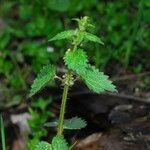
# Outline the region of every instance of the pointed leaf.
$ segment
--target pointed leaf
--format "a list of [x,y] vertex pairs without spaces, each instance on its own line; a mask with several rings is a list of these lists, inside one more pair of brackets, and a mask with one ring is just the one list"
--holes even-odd
[[40,90],[50,81],[54,78],[56,70],[55,69],[52,65],[48,65],[44,67],[43,66],[43,70],[42,68],[41,70],[37,77],[34,81],[31,87],[31,88],[30,92],[29,97],[33,96],[35,94]]
[[52,143],[52,149],[55,150],[69,150],[68,144],[67,143],[63,136],[57,136],[53,138]]
[[78,117],[74,117],[70,119],[66,119],[64,122],[64,129],[69,129],[73,130],[78,129],[85,128],[87,124],[86,125],[86,121]]
[[52,147],[49,143],[45,142],[41,141],[43,142],[41,142],[36,146],[34,150],[52,150]]
[[64,31],[59,33],[55,36],[48,41],[51,41],[64,39],[68,39],[72,37],[74,34],[75,36],[75,31],[73,30],[66,30],[68,31]]
[[93,66],[90,66],[90,64],[88,69],[87,69],[85,74],[83,75],[82,76],[82,77],[89,89],[97,93],[100,93],[106,91],[114,92],[117,91],[116,88],[108,78],[108,77],[106,74],[105,76],[103,72],[98,72],[100,71]]
[[[80,129],[86,127],[87,123],[86,125],[86,121],[78,117],[74,117],[70,119],[65,119],[64,122],[63,129],[68,129],[73,130]],[[58,119],[57,121],[45,123],[44,126],[47,127],[57,127],[58,125]]]
[[46,124],[45,122],[44,127],[57,127],[58,125],[58,120],[52,122],[48,122]]
[[99,37],[90,33],[86,32],[84,32],[84,38],[85,40],[94,42],[104,45],[104,44]]
[[73,51],[69,50],[67,51],[64,57],[65,64],[66,64],[68,68],[75,71],[79,74],[81,74],[85,73],[86,67],[88,66],[87,62],[88,62],[86,53],[81,49],[78,49]]

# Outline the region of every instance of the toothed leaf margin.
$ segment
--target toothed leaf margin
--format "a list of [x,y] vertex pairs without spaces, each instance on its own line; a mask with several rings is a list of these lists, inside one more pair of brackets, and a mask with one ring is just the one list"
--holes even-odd
[[89,65],[89,67],[87,69],[85,74],[80,76],[83,78],[83,79],[85,83],[88,87],[88,88],[96,93],[100,93],[106,91],[112,92],[116,92],[117,91],[115,85],[113,85],[112,81],[109,80],[109,77],[102,72],[101,72],[93,66]]
[[[63,129],[75,130],[78,129],[85,128],[87,124],[85,120],[81,118],[77,117],[74,117],[70,119],[65,119],[64,122]],[[57,127],[58,125],[58,121],[53,121],[55,122],[49,122],[44,124],[45,127]]]
[[73,30],[66,30],[68,31],[64,31],[57,34],[52,38],[48,41],[60,40],[64,39],[68,39],[73,36],[75,35],[75,31]]
[[70,150],[70,148],[69,148],[67,143],[63,136],[55,136],[52,141],[52,144],[46,143],[48,142],[43,142],[43,141],[38,144],[35,148],[34,150]]
[[68,144],[64,138],[63,136],[55,136],[52,141],[52,146],[53,150],[70,150],[68,146]]
[[34,150],[52,150],[52,148],[51,144],[50,144],[46,142],[42,141],[43,142],[38,143]]
[[90,41],[104,45],[104,44],[101,39],[97,36],[87,32],[84,32],[84,39],[88,41]]
[[56,70],[54,67],[55,66],[50,65],[46,65],[48,66],[42,67],[44,68],[40,70],[40,72],[37,77],[34,81],[31,87],[31,88],[30,92],[29,97],[33,96],[35,94],[40,90],[50,81],[54,78]]
[[76,130],[77,129],[85,128],[87,124],[86,121],[78,117],[74,117],[70,119],[66,119],[64,123],[64,129]]

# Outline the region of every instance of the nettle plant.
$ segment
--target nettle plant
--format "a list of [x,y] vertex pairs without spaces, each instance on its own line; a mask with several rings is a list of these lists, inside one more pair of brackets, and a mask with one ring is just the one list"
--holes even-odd
[[65,129],[69,129],[71,130],[84,128],[86,126],[86,122],[85,120],[78,117],[74,117],[70,119],[64,119],[67,99],[68,95],[69,88],[71,88],[76,80],[81,79],[87,86],[90,90],[96,93],[101,93],[106,91],[113,92],[117,91],[116,88],[108,78],[110,78],[102,72],[101,72],[96,68],[88,63],[88,57],[84,49],[82,48],[81,47],[83,42],[91,41],[92,42],[98,43],[103,45],[103,43],[100,38],[92,34],[87,31],[88,27],[92,26],[89,21],[89,18],[86,16],[80,19],[74,19],[76,20],[78,24],[78,28],[74,30],[70,30],[64,31],[59,33],[51,39],[49,40],[52,41],[65,39],[69,39],[71,42],[71,48],[68,49],[65,53],[64,57],[63,57],[65,65],[67,69],[66,73],[61,77],[57,76],[56,73],[56,67],[50,64],[46,66],[42,69],[37,77],[34,81],[31,87],[30,94],[29,96],[31,97],[44,87],[46,84],[54,79],[60,79],[61,81],[61,86],[63,86],[62,102],[61,105],[60,113],[58,121],[48,123],[44,124],[49,127],[57,127],[57,134],[53,139],[51,144],[50,144],[46,142],[41,142],[37,145],[36,146],[35,150],[68,150],[72,148],[73,147],[69,147],[63,136],[63,130]]

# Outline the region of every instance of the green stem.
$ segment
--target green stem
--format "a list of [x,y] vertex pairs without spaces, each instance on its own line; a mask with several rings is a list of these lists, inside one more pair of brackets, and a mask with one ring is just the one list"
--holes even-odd
[[[72,75],[71,73],[68,69],[68,74],[67,72],[65,79],[64,78],[65,83],[64,81],[64,86],[62,100],[60,112],[58,126],[57,131],[57,135],[61,136],[63,133],[63,128],[64,120],[66,105],[67,99],[69,88],[71,85],[70,86]],[[80,42],[81,44],[81,40],[79,43],[78,40],[79,36],[80,38],[80,34],[78,34],[76,38],[74,40],[73,45],[74,45],[72,50],[74,50],[72,51],[76,50],[79,44]]]
[[[57,135],[60,135],[58,136],[62,135],[63,131],[63,127],[64,119],[65,111],[67,99],[69,89],[69,85],[67,84],[65,84],[64,87],[62,100],[60,113],[59,118],[59,122],[58,126]],[[67,76],[69,75],[68,73]]]
[[0,114],[0,122],[1,134],[1,138],[2,146],[2,150],[6,150],[5,140],[5,136],[4,125],[2,116]]

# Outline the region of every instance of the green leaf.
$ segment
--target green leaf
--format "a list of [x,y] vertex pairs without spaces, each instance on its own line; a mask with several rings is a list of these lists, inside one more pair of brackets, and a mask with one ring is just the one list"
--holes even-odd
[[[86,125],[86,121],[78,117],[74,117],[70,119],[65,119],[64,122],[63,129],[68,129],[73,130],[80,129],[86,127],[87,123]],[[45,123],[44,126],[47,127],[57,127],[58,125],[58,120],[55,120],[57,121]]]
[[87,63],[88,61],[86,53],[81,49],[78,49],[73,51],[69,50],[67,51],[64,57],[65,64],[66,64],[68,68],[75,71],[79,74],[84,74],[86,70],[86,68],[88,65]]
[[63,136],[57,136],[53,138],[52,142],[52,146],[53,150],[69,150],[68,144],[67,143]]
[[88,41],[90,41],[104,45],[104,44],[99,37],[90,33],[86,32],[84,32],[84,39]]
[[44,141],[41,142],[36,146],[34,150],[52,150],[52,148],[51,144],[50,144],[46,142],[42,142]]
[[44,127],[57,127],[58,125],[58,120],[52,122],[48,122],[46,124],[45,122]]
[[73,30],[66,30],[68,31],[64,31],[59,33],[55,36],[48,41],[51,41],[64,39],[68,39],[72,37],[74,34],[75,36],[75,31]]
[[38,144],[35,149],[36,150],[69,150],[68,144],[67,143],[63,136],[55,136],[52,141],[52,144],[46,143],[48,142],[43,142],[43,141]]
[[103,72],[98,72],[100,71],[93,66],[88,65],[90,66],[87,69],[85,74],[83,75],[82,76],[82,77],[89,89],[97,93],[100,93],[106,91],[114,92],[117,91],[116,88],[108,78],[108,77],[106,74],[105,76]]
[[41,70],[37,77],[34,81],[31,87],[31,88],[30,92],[29,97],[33,96],[35,94],[40,90],[50,81],[54,78],[56,70],[55,70],[54,66],[50,65],[46,65],[48,66],[43,67],[43,69],[41,69]]
[[81,44],[84,39],[84,32],[78,32],[78,35],[75,41],[74,40],[74,44],[79,45]]
[[71,129],[71,130],[85,128],[87,124],[86,125],[86,121],[82,119],[77,117],[74,117],[70,119],[66,119],[64,122],[64,129]]

